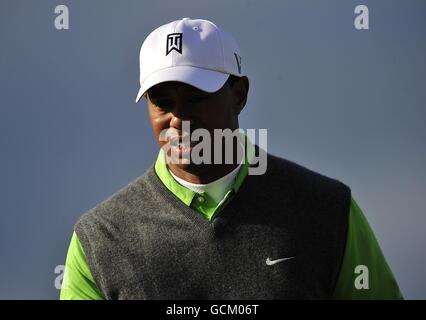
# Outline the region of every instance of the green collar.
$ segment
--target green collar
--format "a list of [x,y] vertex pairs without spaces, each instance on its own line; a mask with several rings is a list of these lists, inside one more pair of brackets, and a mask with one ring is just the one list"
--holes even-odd
[[248,158],[252,158],[254,152],[246,152],[254,147],[250,140],[246,137],[247,144],[246,145],[245,160],[240,169],[232,185],[220,203],[216,203],[207,193],[197,193],[187,188],[176,181],[170,173],[166,164],[164,150],[160,149],[155,165],[155,172],[167,189],[186,205],[191,207],[200,213],[210,221],[213,217],[216,214],[225,206],[235,193],[238,192],[248,173],[249,163]]

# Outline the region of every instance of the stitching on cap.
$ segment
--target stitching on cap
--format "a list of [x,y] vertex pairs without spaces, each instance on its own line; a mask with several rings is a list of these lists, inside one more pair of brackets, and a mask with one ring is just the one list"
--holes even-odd
[[224,52],[224,48],[221,34],[219,29],[213,22],[209,21],[216,29],[218,35],[219,33],[219,39],[221,47],[222,51],[221,49],[222,55],[222,69],[225,70],[225,63]]
[[[173,67],[175,65],[174,56],[175,58],[175,54],[172,49],[172,65]],[[179,21],[178,21],[175,25],[172,33],[176,33],[176,28],[179,23],[179,22],[183,21],[181,20]],[[182,41],[181,45],[183,48],[183,39],[180,40]],[[167,43],[166,46],[167,48]]]

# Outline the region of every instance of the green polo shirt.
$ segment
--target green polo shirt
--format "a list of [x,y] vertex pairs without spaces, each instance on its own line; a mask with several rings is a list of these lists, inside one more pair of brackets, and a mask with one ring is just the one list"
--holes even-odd
[[[376,239],[365,217],[353,198],[350,207],[348,232],[345,252],[335,290],[332,299],[402,299],[398,285],[384,257]],[[221,201],[217,203],[206,193],[199,194],[179,184],[171,175],[164,160],[164,154],[161,148],[155,164],[155,172],[166,187],[186,205],[191,207],[210,221],[231,200],[233,196],[240,188],[248,173],[248,160],[243,163],[232,185]],[[67,256],[64,277],[60,296],[60,300],[95,300],[104,299],[102,292],[98,289],[92,276],[82,247],[75,231],[72,236]]]
[[221,201],[217,203],[206,193],[198,193],[187,188],[182,185],[175,180],[170,173],[168,168],[164,161],[164,152],[161,148],[155,165],[155,171],[160,179],[170,192],[174,194],[178,198],[186,205],[191,207],[204,216],[210,222],[214,215],[218,214],[222,208],[224,208],[232,197],[239,189],[248,173],[249,162],[246,162],[242,164],[236,177],[233,183]]

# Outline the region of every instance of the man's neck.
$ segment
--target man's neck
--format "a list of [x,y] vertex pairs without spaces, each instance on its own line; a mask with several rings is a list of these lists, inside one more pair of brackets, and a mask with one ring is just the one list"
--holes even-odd
[[201,166],[192,172],[187,171],[175,166],[171,165],[168,166],[172,173],[178,177],[188,182],[196,184],[206,184],[221,178],[229,173],[235,169],[239,165],[236,163],[234,164],[225,164],[219,165],[217,164],[203,165],[202,169]]

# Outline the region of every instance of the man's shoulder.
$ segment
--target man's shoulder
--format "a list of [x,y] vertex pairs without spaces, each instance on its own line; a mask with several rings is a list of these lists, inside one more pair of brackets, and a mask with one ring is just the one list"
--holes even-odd
[[314,170],[294,161],[281,157],[268,153],[268,169],[272,175],[280,176],[284,176],[288,178],[296,178],[301,181],[305,181],[303,179],[322,181],[325,183],[329,183],[337,185],[343,183],[337,179],[320,173]]
[[283,190],[284,189],[290,190],[291,193],[319,203],[328,204],[340,199],[346,203],[350,202],[351,191],[349,186],[337,179],[323,174],[305,166],[290,160],[268,153],[268,165],[266,182],[271,186],[271,189]]
[[75,229],[77,230],[78,226],[90,222],[100,222],[113,219],[121,219],[126,215],[131,214],[145,202],[145,197],[150,193],[148,180],[153,171],[152,165],[146,172],[132,180],[126,185],[115,192],[104,200],[82,214],[76,224]]

